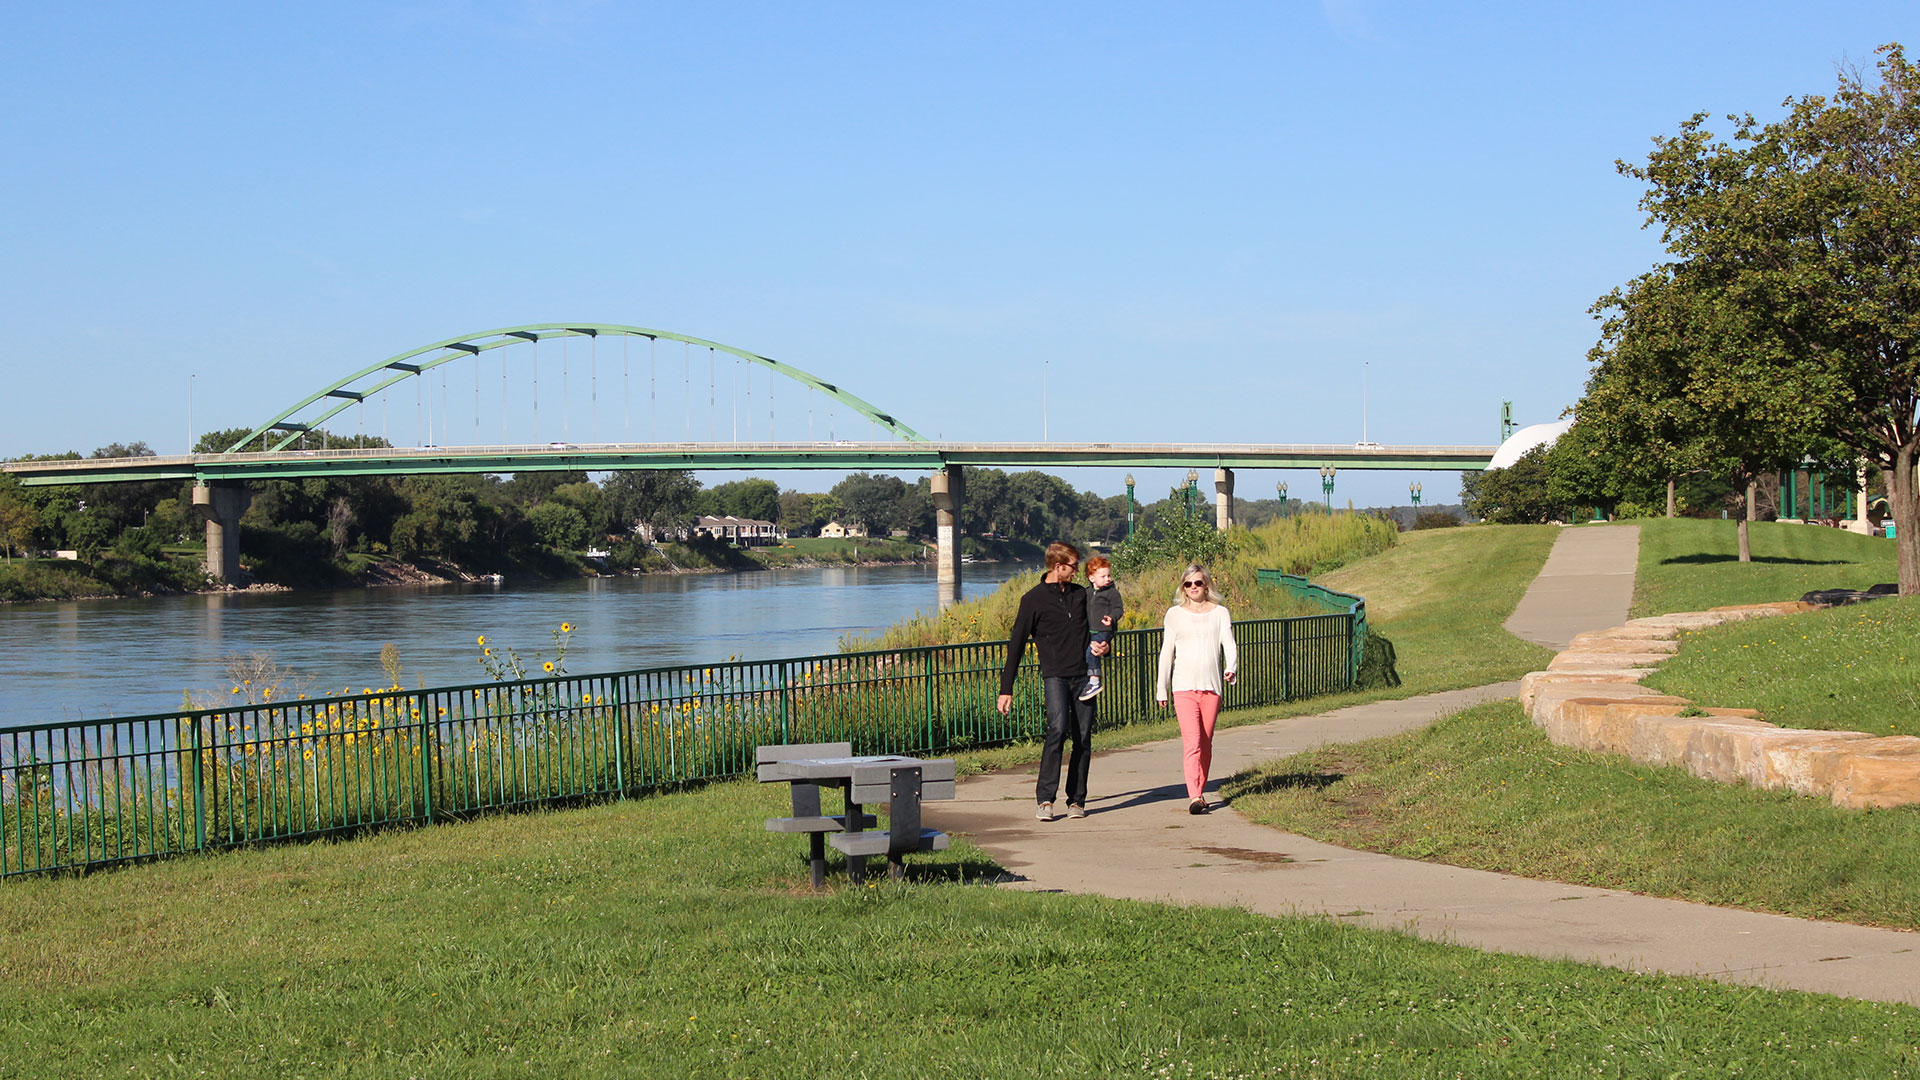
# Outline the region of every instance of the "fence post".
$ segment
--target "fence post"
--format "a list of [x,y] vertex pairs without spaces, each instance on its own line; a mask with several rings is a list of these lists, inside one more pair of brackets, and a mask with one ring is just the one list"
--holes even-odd
[[[423,817],[430,824],[433,820],[434,811],[432,790],[433,780],[431,764],[432,724],[429,707],[420,709],[420,728],[418,733],[419,753],[419,768]],[[418,697],[413,699],[416,706],[422,705]]]
[[780,740],[782,744],[792,744],[790,725],[790,661],[781,661],[777,669],[777,685],[780,707]]
[[936,699],[934,689],[935,667],[934,655],[936,650],[932,646],[924,649],[924,656],[926,735],[925,747],[928,753],[941,748],[936,746],[934,739],[935,715],[935,705]]
[[192,777],[196,851],[204,851],[206,842],[205,829],[203,774],[203,742],[202,735],[205,718],[199,717],[194,719],[192,746],[193,758]]
[[1282,701],[1293,701],[1292,688],[1292,674],[1293,652],[1292,643],[1294,619],[1287,619],[1282,623],[1281,646],[1281,667]]
[[613,729],[615,786],[618,797],[624,799],[626,795],[626,786],[624,754],[629,714],[629,709],[623,700],[627,697],[625,680],[616,677],[613,682]]

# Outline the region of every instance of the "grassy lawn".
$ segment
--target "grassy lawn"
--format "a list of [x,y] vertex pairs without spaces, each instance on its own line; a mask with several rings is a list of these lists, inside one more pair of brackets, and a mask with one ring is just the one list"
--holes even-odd
[[1361,1077],[1637,1075],[1895,1076],[1912,1067],[1920,1010],[1496,955],[1319,921],[999,890],[980,883],[994,868],[971,850],[921,860],[910,883],[805,895],[800,841],[761,832],[759,819],[780,812],[783,791],[737,783],[650,799],[164,863],[78,879],[12,881],[0,890],[0,1013],[7,1035],[0,1076],[890,1077],[938,1076]]
[[1737,522],[1689,519],[1652,519],[1635,522],[1641,531],[1633,615],[1638,616],[1702,610],[1716,606],[1797,599],[1808,591],[1833,588],[1864,589],[1876,583],[1896,581],[1894,542],[1821,526],[1756,522],[1749,527],[1753,561],[1744,565],[1737,561]]
[[[1496,955],[1328,922],[991,888],[999,869],[968,845],[915,861],[912,881],[853,889],[807,894],[802,840],[764,833],[760,820],[785,812],[780,788],[733,782],[643,799],[152,864],[83,877],[0,884],[0,1076],[627,1076],[968,1077],[1900,1076],[1920,1074],[1920,1010]],[[1235,782],[1236,807],[1301,832],[1415,856],[1674,895],[1903,926],[1920,925],[1913,886],[1920,813],[1844,814],[1808,800],[1726,787],[1548,746],[1509,703],[1461,714],[1421,733],[1296,758]],[[1394,640],[1405,686],[1223,716],[1234,722],[1514,678],[1548,655],[1498,630],[1558,533],[1545,528],[1464,528],[1406,535],[1398,547],[1327,577],[1330,585],[1367,596],[1374,628]],[[1171,733],[1170,723],[1101,733],[1101,746]],[[975,757],[972,766],[1032,759],[1030,746]]]
[[1863,731],[1884,735],[1920,735],[1920,685],[1914,670],[1920,662],[1920,597],[1889,598],[1780,618],[1737,623],[1683,635],[1681,652],[1646,680],[1647,685],[1709,705],[1757,708],[1768,721],[1790,727]]
[[[1349,846],[1522,875],[1806,916],[1920,929],[1919,807],[1866,813],[1838,810],[1820,800],[1699,780],[1678,768],[1646,768],[1619,758],[1553,746],[1509,702],[1468,711],[1423,731],[1295,756],[1235,779],[1236,808],[1265,823]],[[1920,602],[1892,599],[1784,618],[1759,620],[1687,634],[1680,653],[1647,683],[1710,705],[1758,707],[1769,720],[1787,725],[1915,734],[1917,695],[1911,659],[1920,661]],[[1638,608],[1657,612],[1795,597],[1814,588],[1866,585],[1893,577],[1891,545],[1817,526],[1769,525],[1754,530],[1755,565],[1726,561],[1734,538],[1730,522],[1643,521]]]
[[1318,583],[1367,598],[1369,628],[1387,636],[1396,646],[1398,670],[1407,694],[1436,692],[1512,679],[1544,666],[1552,652],[1516,639],[1501,627],[1541,568],[1560,532],[1556,526],[1479,526],[1405,533],[1395,548],[1318,579]]
[[1705,781],[1677,768],[1638,766],[1621,757],[1555,746],[1533,726],[1513,700],[1470,709],[1420,731],[1300,754],[1237,777],[1227,790],[1237,810],[1259,821],[1341,845],[1525,876],[1823,919],[1920,929],[1920,808],[1860,813],[1794,794]]

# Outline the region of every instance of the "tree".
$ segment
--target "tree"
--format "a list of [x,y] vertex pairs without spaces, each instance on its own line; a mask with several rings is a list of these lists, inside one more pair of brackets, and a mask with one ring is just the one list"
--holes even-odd
[[1549,493],[1550,471],[1547,461],[1547,447],[1539,446],[1530,450],[1509,466],[1468,475],[1474,478],[1469,481],[1463,480],[1463,504],[1469,513],[1494,524],[1532,524],[1564,519],[1566,506],[1554,501]]
[[538,541],[553,550],[577,550],[584,545],[588,536],[588,525],[584,516],[574,507],[552,499],[528,509],[527,521]]
[[638,523],[667,524],[687,514],[693,498],[700,490],[700,483],[687,470],[627,470],[610,475],[601,486],[607,517],[617,528],[608,531],[628,532]]
[[780,494],[777,485],[772,481],[755,477],[723,483],[709,490],[716,515],[727,515],[754,520],[777,521],[780,514]]
[[1815,399],[1829,430],[1848,450],[1889,472],[1889,505],[1896,523],[1900,593],[1920,592],[1920,507],[1915,500],[1915,464],[1920,448],[1920,212],[1911,184],[1920,170],[1920,73],[1896,43],[1881,48],[1877,84],[1861,71],[1844,71],[1832,97],[1810,96],[1788,101],[1786,117],[1763,126],[1750,115],[1734,117],[1732,143],[1715,140],[1698,113],[1675,136],[1659,138],[1645,166],[1619,164],[1620,171],[1649,185],[1641,203],[1671,254],[1746,326],[1763,326],[1785,356],[1819,369],[1823,394]]
[[30,544],[34,533],[40,526],[39,514],[34,506],[19,495],[20,485],[15,477],[0,477],[0,551],[4,553],[9,564],[15,548],[24,549]]
[[906,491],[906,484],[899,477],[858,472],[850,475],[834,486],[830,493],[844,505],[849,516],[866,527],[870,535],[885,536],[898,522],[900,503]]
[[[1602,340],[1589,355],[1598,364],[1582,406],[1576,446],[1556,455],[1562,477],[1607,458],[1615,478],[1599,483],[1604,494],[1618,496],[1624,477],[1649,467],[1671,478],[1694,470],[1728,478],[1742,497],[1737,530],[1740,562],[1752,561],[1748,525],[1756,511],[1747,495],[1757,478],[1812,456],[1833,456],[1829,403],[1839,391],[1819,357],[1796,346],[1779,329],[1779,311],[1753,302],[1711,260],[1676,263],[1642,276],[1598,302],[1596,313],[1607,313]],[[1584,451],[1588,459],[1578,463],[1573,456]]]

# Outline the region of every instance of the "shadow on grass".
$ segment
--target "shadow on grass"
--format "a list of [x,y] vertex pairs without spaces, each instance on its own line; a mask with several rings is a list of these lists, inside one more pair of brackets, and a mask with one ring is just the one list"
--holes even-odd
[[[1737,562],[1737,555],[1697,553],[1688,555],[1673,557],[1661,560],[1661,565],[1693,565]],[[1783,565],[1846,565],[1850,560],[1836,559],[1809,559],[1767,556],[1754,556],[1750,562]]]
[[1265,776],[1237,781],[1231,785],[1233,798],[1238,798],[1286,790],[1322,790],[1340,781],[1347,779],[1347,774],[1334,772],[1295,772]]

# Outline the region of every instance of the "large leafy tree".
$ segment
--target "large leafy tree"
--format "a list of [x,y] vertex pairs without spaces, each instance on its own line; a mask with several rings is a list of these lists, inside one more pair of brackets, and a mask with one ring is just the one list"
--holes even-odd
[[[1750,116],[1733,117],[1732,141],[1716,140],[1698,114],[1671,137],[1659,138],[1645,165],[1621,164],[1621,171],[1649,185],[1642,202],[1671,252],[1721,303],[1737,308],[1745,326],[1764,325],[1781,358],[1816,364],[1826,376],[1819,401],[1831,431],[1850,451],[1889,473],[1889,501],[1897,529],[1900,592],[1920,592],[1920,508],[1915,502],[1914,469],[1920,450],[1920,191],[1920,73],[1897,44],[1881,48],[1877,73],[1843,71],[1834,94],[1788,100],[1784,118],[1763,125]],[[1748,374],[1767,379],[1772,366]]]
[[[1746,493],[1757,478],[1813,455],[1830,456],[1831,403],[1839,393],[1832,373],[1817,355],[1797,347],[1777,329],[1778,311],[1746,301],[1715,266],[1687,262],[1657,269],[1604,298],[1595,309],[1607,314],[1601,343],[1589,355],[1597,364],[1568,446],[1555,449],[1556,471],[1564,479],[1579,465],[1609,461],[1612,490],[1648,471],[1670,477],[1697,471],[1727,478],[1738,492]],[[1738,519],[1739,559],[1752,561],[1748,525],[1753,508],[1748,504]]]

